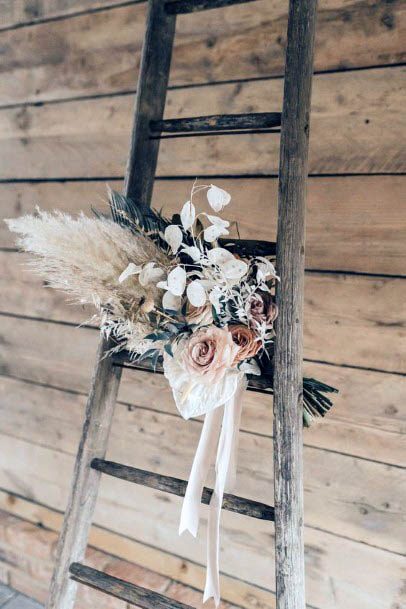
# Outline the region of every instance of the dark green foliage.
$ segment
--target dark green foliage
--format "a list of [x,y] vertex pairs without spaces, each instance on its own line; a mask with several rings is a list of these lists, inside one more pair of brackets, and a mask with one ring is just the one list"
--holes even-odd
[[113,190],[109,189],[109,203],[113,220],[122,226],[131,230],[141,230],[147,233],[163,233],[168,225],[172,223],[172,220],[166,218],[159,212],[150,208],[145,208],[141,207],[134,201]]

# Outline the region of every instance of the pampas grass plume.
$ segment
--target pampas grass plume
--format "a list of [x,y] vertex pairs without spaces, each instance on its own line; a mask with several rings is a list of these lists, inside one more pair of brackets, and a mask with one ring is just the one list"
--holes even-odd
[[47,212],[38,209],[36,215],[26,215],[19,218],[6,220],[9,230],[19,234],[17,243],[24,250],[35,255],[35,259],[31,264],[35,271],[43,277],[51,287],[65,291],[76,303],[96,305],[101,310],[108,310],[116,317],[130,316],[137,313],[140,301],[146,298],[157,299],[159,290],[154,286],[142,287],[135,274],[120,284],[118,278],[131,261],[139,266],[154,260],[161,268],[168,268],[170,260],[146,235],[135,233],[104,217],[90,218],[82,213],[75,218],[61,211]]

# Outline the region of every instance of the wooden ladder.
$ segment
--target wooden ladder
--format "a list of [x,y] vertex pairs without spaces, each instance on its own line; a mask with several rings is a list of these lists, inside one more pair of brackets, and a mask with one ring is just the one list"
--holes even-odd
[[[279,313],[274,363],[274,454],[275,508],[233,495],[225,495],[222,508],[257,518],[275,521],[275,560],[277,609],[305,609],[304,580],[302,454],[302,355],[305,200],[316,0],[290,0],[287,42],[283,112],[163,120],[176,20],[176,15],[228,6],[252,0],[149,0],[146,31],[137,90],[131,144],[123,193],[145,208],[150,205],[156,169],[160,137],[185,134],[216,135],[232,133],[272,132],[281,127],[277,256],[278,270],[281,280],[277,296]],[[181,496],[185,494],[186,482],[104,460],[106,449],[123,366],[129,364],[124,355],[113,357],[106,354],[112,345],[103,336],[100,341],[68,503],[58,545],[56,563],[46,609],[72,609],[78,582],[96,588],[144,609],[187,609],[186,605],[98,571],[80,563],[84,556],[101,474],[106,474]],[[259,380],[249,385],[251,390],[266,391]],[[212,491],[205,488],[201,502],[209,503]]]

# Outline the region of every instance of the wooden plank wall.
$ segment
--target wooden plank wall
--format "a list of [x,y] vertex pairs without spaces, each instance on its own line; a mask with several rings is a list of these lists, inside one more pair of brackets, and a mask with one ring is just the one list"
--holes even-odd
[[[402,575],[404,545],[406,356],[405,201],[405,166],[401,95],[406,78],[404,59],[405,1],[321,0],[317,35],[311,139],[306,276],[306,372],[341,388],[333,414],[305,433],[305,502],[307,595],[309,607],[325,609],[400,609],[406,601]],[[104,206],[105,182],[120,189],[124,169],[145,15],[144,3],[103,0],[20,1],[2,0],[0,96],[0,191],[2,216],[11,217],[33,210],[35,205],[75,212]],[[97,329],[77,326],[89,313],[66,304],[62,295],[46,290],[24,267],[27,257],[18,253],[3,224],[0,228],[0,391],[0,507],[57,531],[66,499],[97,340]],[[254,3],[179,18],[166,117],[219,113],[280,110],[282,97],[287,0],[260,0]],[[153,202],[173,211],[186,199],[195,175],[227,188],[233,195],[232,213],[244,237],[274,238],[279,136],[269,135],[225,136],[164,141],[162,145]],[[91,542],[102,549],[199,588],[203,586],[204,528],[198,543],[177,535],[180,499],[113,480],[103,481]],[[167,386],[161,377],[125,373],[108,455],[123,462],[181,477],[187,476],[201,426],[199,421],[182,422],[177,415]],[[236,514],[224,514],[222,541],[223,597],[248,609],[274,607],[273,530],[270,524],[248,521]],[[272,401],[249,394],[245,399],[237,493],[272,503]]]

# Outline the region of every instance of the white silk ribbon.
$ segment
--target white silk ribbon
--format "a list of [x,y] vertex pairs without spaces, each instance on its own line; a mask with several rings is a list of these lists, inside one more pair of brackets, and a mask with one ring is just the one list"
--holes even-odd
[[[218,443],[215,467],[216,478],[213,494],[210,501],[207,538],[207,562],[206,581],[203,602],[212,597],[217,607],[220,601],[219,562],[220,538],[220,524],[221,510],[225,489],[230,490],[234,486],[236,475],[236,456],[238,441],[238,435],[242,405],[242,397],[247,385],[246,376],[242,375],[239,379],[234,395],[224,404],[223,415],[221,406],[209,411],[206,416],[191,471],[182,509],[179,531],[180,534],[187,530],[196,537],[198,528],[202,493],[209,469],[214,459],[215,448]],[[220,433],[221,416],[222,421]]]
[[210,384],[202,382],[198,377],[192,378],[184,368],[181,359],[182,345],[177,345],[174,352],[175,356],[164,355],[164,373],[170,384],[177,407],[181,415],[186,419],[204,414],[205,418],[200,438],[193,462],[181,512],[179,535],[188,530],[195,538],[198,531],[202,493],[211,466],[215,460],[215,484],[210,502],[207,537],[207,561],[206,580],[203,602],[213,597],[217,608],[220,601],[219,566],[220,532],[220,517],[225,489],[230,490],[235,484],[238,436],[242,405],[242,398],[247,385],[247,376],[236,368],[228,370],[219,382]]

